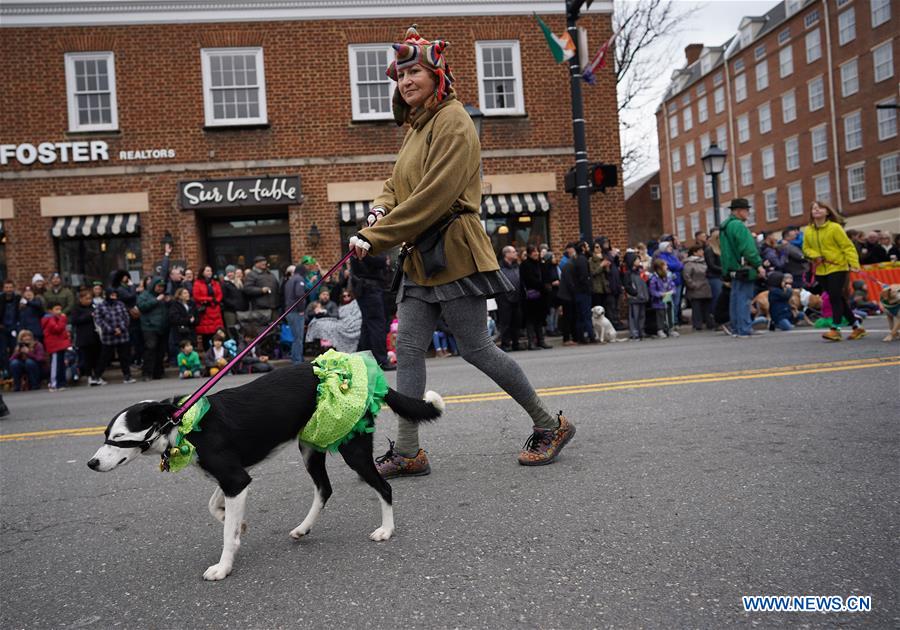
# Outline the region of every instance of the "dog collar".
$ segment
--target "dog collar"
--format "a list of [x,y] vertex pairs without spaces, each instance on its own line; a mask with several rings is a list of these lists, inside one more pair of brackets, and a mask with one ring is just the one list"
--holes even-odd
[[[211,406],[208,400],[204,395],[181,416],[180,421],[177,425],[177,431],[172,446],[161,453],[160,472],[177,472],[188,466],[192,461],[195,454],[196,448],[186,437],[190,432],[200,432],[200,422]],[[187,397],[179,401],[179,405],[184,403]]]

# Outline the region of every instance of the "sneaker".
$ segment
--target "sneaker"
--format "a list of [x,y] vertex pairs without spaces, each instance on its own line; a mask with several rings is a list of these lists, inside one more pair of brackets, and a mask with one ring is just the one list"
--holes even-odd
[[129,376],[130,377],[126,377],[123,381],[123,384],[132,384],[138,382],[133,377]]
[[666,333],[665,332],[660,330],[659,332],[658,330],[657,337],[660,338],[666,338],[668,337]]
[[48,386],[48,390],[47,391],[51,393],[55,393],[59,390],[56,387]]
[[680,335],[680,333],[674,330],[670,332],[670,337],[679,337]]
[[861,338],[867,335],[867,331],[862,327],[858,327],[853,329],[848,338],[848,340],[856,340]]
[[109,384],[104,379],[100,378],[91,378],[89,381],[89,386],[103,386]]
[[545,465],[551,463],[559,454],[562,449],[575,435],[576,427],[567,420],[560,410],[558,416],[559,426],[555,429],[545,429],[534,426],[533,433],[528,439],[518,457],[518,461],[521,465],[532,466]]
[[375,458],[375,463],[378,471],[384,479],[388,479],[401,476],[422,476],[430,474],[431,470],[427,456],[424,450],[420,448],[415,456],[411,458],[402,456],[394,451],[394,441],[389,440],[389,450],[383,455]]
[[831,329],[822,335],[822,338],[827,341],[836,342],[842,341],[842,337],[840,331],[836,329]]

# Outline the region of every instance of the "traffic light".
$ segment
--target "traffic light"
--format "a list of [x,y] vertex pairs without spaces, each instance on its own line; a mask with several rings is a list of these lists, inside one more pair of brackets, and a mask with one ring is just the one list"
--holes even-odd
[[617,166],[613,164],[595,163],[590,165],[589,176],[589,182],[592,188],[591,192],[601,191],[605,192],[606,188],[616,186],[618,183]]

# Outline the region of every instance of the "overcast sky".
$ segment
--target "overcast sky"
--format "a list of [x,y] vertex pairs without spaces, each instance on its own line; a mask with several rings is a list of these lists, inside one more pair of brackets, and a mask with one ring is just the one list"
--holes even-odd
[[683,51],[685,46],[691,43],[701,43],[707,45],[720,45],[736,32],[742,16],[764,14],[779,2],[772,0],[708,0],[701,2],[694,0],[672,0],[686,8],[699,7],[686,24],[682,32],[667,43],[673,52],[670,64],[660,70],[658,82],[653,88],[649,102],[642,107],[640,116],[636,118],[644,122],[640,130],[627,136],[623,132],[622,143],[623,147],[628,145],[629,141],[638,142],[642,136],[646,136],[649,147],[650,162],[638,172],[628,179],[632,180],[659,168],[655,112],[668,85],[672,71],[685,65],[685,60]]

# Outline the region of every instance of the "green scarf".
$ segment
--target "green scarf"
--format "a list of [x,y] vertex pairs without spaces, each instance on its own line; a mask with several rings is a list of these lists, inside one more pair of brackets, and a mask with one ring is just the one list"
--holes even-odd
[[[193,431],[200,431],[200,421],[210,408],[209,400],[204,395],[182,415],[173,446],[169,452],[169,471],[177,472],[188,466],[193,460],[196,450],[194,445],[185,437]],[[180,399],[179,404],[183,404],[188,397]]]

